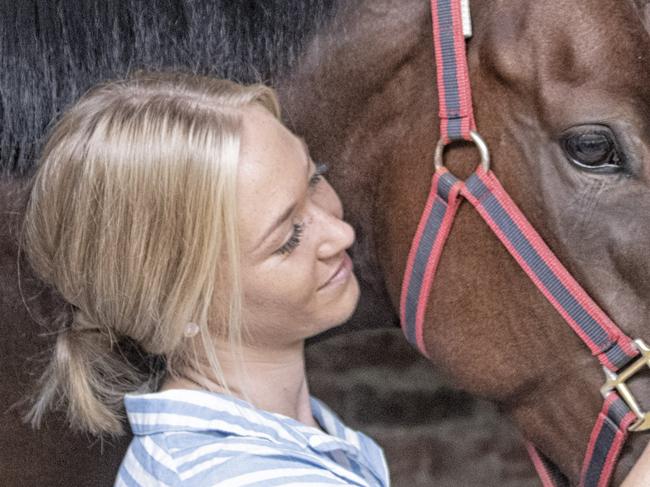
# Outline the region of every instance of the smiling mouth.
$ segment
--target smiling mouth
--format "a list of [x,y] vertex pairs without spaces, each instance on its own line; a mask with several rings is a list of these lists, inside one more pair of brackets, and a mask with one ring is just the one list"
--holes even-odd
[[325,283],[317,289],[320,290],[331,285],[347,280],[347,279],[352,272],[353,265],[351,259],[346,251],[342,260],[336,271],[332,275]]

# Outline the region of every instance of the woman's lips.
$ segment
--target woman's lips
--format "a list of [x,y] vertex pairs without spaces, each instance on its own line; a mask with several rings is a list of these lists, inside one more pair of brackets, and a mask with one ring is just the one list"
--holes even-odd
[[319,288],[319,290],[345,281],[348,279],[352,272],[353,264],[351,259],[346,251],[339,267],[336,272],[332,275],[328,281]]

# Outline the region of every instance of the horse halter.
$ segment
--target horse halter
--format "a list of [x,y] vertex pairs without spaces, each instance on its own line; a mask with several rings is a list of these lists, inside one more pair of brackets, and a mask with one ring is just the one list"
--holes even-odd
[[[642,411],[625,382],[646,366],[650,367],[650,348],[641,340],[633,340],[626,336],[590,297],[559,261],[512,200],[490,168],[489,152],[486,144],[476,131],[473,113],[464,37],[472,36],[468,0],[431,0],[433,31],[441,125],[441,138],[436,148],[431,189],[411,246],[401,290],[400,315],[403,330],[409,342],[427,356],[423,333],[425,313],[432,283],[443,248],[462,198],[469,201],[537,287],[602,364],[607,379],[600,390],[605,400],[591,434],[581,472],[580,487],[604,487],[608,485],[621,450],[629,431],[650,430],[650,413]],[[444,167],[443,152],[446,145],[461,140],[475,143],[481,155],[481,163],[472,175],[464,181],[457,179]],[[527,446],[544,487],[568,486],[569,482],[559,469],[531,444]]]

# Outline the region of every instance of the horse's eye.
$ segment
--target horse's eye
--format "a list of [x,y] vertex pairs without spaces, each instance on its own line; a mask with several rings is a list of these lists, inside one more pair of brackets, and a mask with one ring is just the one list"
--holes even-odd
[[624,167],[619,153],[613,132],[605,126],[583,126],[581,127],[573,127],[563,134],[561,141],[562,147],[570,162],[582,169],[593,172],[606,173],[614,173],[619,171]]

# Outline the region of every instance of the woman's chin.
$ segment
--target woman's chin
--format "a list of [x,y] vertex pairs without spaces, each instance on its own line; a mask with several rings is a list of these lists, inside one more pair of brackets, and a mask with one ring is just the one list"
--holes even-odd
[[356,277],[353,273],[347,282],[343,291],[336,301],[328,305],[326,311],[328,315],[324,323],[328,323],[317,333],[321,333],[340,326],[347,322],[352,316],[358,304],[360,295],[360,288]]

